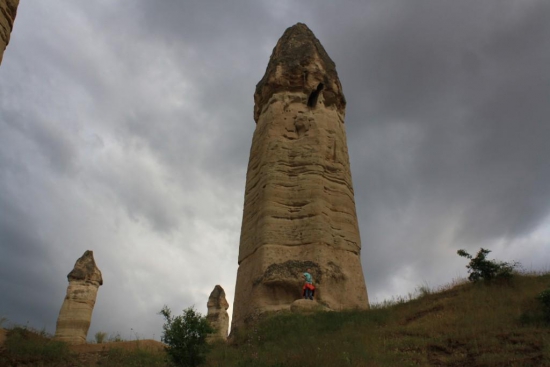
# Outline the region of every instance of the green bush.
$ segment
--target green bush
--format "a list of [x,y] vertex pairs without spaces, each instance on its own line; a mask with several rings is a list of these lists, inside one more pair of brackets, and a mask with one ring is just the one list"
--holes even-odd
[[199,365],[204,362],[209,347],[206,341],[207,335],[213,333],[214,329],[210,325],[205,317],[191,307],[183,310],[183,315],[179,316],[172,316],[171,310],[165,305],[159,314],[163,316],[166,322],[163,326],[163,333],[161,340],[167,344],[166,351],[171,359],[177,366],[194,367]]
[[96,332],[94,336],[95,336],[95,339],[96,343],[100,344],[105,342],[107,337],[107,333],[103,332]]
[[492,260],[487,260],[486,257],[491,251],[486,249],[480,248],[475,258],[462,249],[457,251],[457,255],[470,259],[470,263],[466,266],[470,274],[468,279],[473,282],[477,282],[481,280],[487,281],[491,281],[495,279],[502,279],[506,280],[512,277],[516,268],[520,266],[518,262],[511,263]]
[[544,312],[545,313],[545,317],[547,321],[550,321],[550,289],[547,289],[539,294],[536,298],[542,303]]

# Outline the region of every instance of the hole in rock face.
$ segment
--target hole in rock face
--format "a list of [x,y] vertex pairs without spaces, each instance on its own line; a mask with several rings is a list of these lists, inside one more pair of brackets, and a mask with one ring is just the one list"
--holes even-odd
[[262,291],[264,298],[265,296],[264,303],[271,305],[288,305],[298,299],[302,298],[301,290],[302,286],[301,281],[294,281],[284,280],[282,281],[271,281],[262,284]]
[[307,105],[312,108],[316,106],[318,98],[320,91],[324,88],[324,84],[323,83],[319,83],[316,89],[317,90],[312,91],[308,99]]
[[269,266],[261,277],[257,279],[253,282],[253,286],[260,286],[259,295],[267,305],[275,306],[276,305],[289,305],[294,301],[302,298],[302,289],[304,282],[303,273],[310,268],[315,286],[321,284],[322,280],[322,274],[321,269],[318,263],[311,261],[290,260],[283,263],[276,263]]

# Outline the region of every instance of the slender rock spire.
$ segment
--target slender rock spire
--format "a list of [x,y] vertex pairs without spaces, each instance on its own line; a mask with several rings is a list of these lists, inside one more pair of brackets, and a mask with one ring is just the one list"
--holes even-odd
[[220,285],[216,285],[209,297],[207,304],[208,311],[207,312],[207,319],[210,323],[212,327],[216,330],[214,334],[210,335],[208,339],[211,342],[217,340],[226,340],[228,335],[229,321],[229,316],[227,312],[229,305],[226,298],[224,289]]
[[76,262],[74,268],[67,276],[69,283],[68,289],[58,317],[55,336],[56,340],[64,341],[70,344],[85,344],[97,295],[98,289],[103,283],[101,271],[97,268],[92,251],[87,250]]
[[315,296],[316,301],[333,310],[369,307],[360,258],[361,247],[348,154],[344,122],[346,102],[334,63],[307,25],[299,23],[286,30],[274,49],[264,76],[256,87],[254,114],[256,125],[251,148],[246,184],[232,325],[232,331],[264,312],[290,309],[291,304],[302,295],[303,273],[309,269],[317,288]]
[[0,0],[0,65],[3,58],[3,54],[9,42],[13,26],[17,11],[17,8],[19,4],[19,0]]

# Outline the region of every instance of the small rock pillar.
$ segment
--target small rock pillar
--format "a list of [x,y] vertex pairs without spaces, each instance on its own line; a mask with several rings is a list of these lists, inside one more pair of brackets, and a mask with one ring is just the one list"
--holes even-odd
[[103,284],[102,275],[95,262],[92,251],[87,250],[76,262],[74,267],[67,277],[69,282],[66,295],[59,314],[56,327],[55,339],[61,341],[74,345],[86,343],[87,335],[89,329],[99,286]]
[[216,340],[225,340],[227,339],[229,323],[229,317],[227,311],[229,305],[226,299],[224,290],[220,285],[216,285],[209,297],[207,305],[208,309],[207,314],[207,319],[211,325],[216,330],[208,339],[209,342]]

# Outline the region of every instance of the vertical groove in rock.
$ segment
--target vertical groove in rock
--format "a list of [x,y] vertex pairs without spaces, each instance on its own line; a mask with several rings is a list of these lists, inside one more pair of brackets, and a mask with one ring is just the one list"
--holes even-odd
[[74,268],[67,276],[69,284],[65,298],[59,313],[56,328],[55,339],[66,342],[70,344],[85,344],[97,295],[98,289],[103,283],[101,271],[97,268],[92,251],[87,250],[76,262]]
[[318,40],[306,25],[299,23],[286,30],[274,49],[264,76],[256,86],[254,114],[256,125],[251,148],[246,184],[239,254],[239,262],[232,322],[232,331],[263,312],[286,309],[301,295],[302,273],[311,267],[318,289],[316,296],[318,301],[332,309],[368,308],[368,299],[359,256],[361,247],[348,154],[344,120],[346,103],[334,64]]
[[14,21],[16,16],[19,0],[0,0],[0,65],[3,58],[3,54],[9,42],[11,33],[13,28]]

